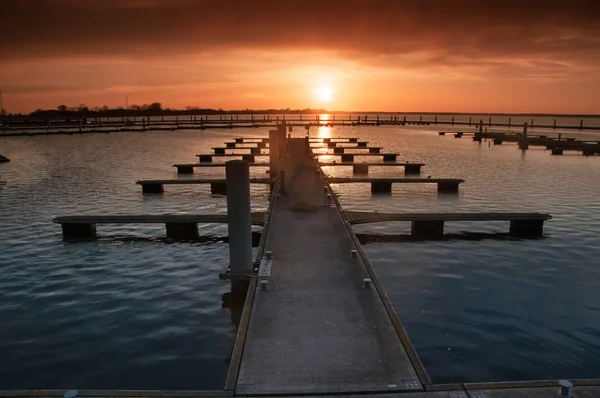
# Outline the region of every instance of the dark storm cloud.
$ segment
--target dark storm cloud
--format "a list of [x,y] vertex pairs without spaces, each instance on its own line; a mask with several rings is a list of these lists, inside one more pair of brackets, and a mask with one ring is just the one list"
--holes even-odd
[[375,0],[365,1],[288,0],[272,1],[167,0],[2,0],[3,21],[0,25],[0,61],[71,55],[119,55],[140,56],[168,54],[193,54],[221,49],[326,50],[360,61],[395,64],[398,56],[427,51],[431,56],[411,62],[450,65],[471,60],[518,57],[595,65],[600,57],[600,5],[595,1],[578,0],[554,2],[533,0],[509,1],[458,0],[386,1]]

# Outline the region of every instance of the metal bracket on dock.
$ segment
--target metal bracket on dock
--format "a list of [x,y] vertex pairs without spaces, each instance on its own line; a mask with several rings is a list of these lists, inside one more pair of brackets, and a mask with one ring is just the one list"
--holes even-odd
[[262,279],[264,279],[269,278],[271,273],[272,259],[272,252],[270,251],[266,251],[265,256],[261,261],[258,270],[258,277]]
[[232,274],[230,269],[229,264],[224,264],[221,269],[219,273],[219,279],[223,280],[244,279],[249,279],[257,277],[257,275],[260,263],[256,261],[253,264],[253,272],[248,273]]
[[468,393],[469,397],[472,398],[489,398],[489,396],[486,390],[469,390]]
[[419,380],[419,379],[414,378],[416,379],[402,379],[401,382],[400,386],[402,389],[411,390],[418,390],[422,389],[422,386]]

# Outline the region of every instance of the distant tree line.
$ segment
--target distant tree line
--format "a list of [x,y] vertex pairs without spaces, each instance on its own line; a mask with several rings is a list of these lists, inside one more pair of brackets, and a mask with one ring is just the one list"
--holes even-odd
[[108,106],[96,107],[91,108],[84,104],[76,106],[59,105],[56,109],[37,109],[27,115],[17,114],[8,115],[22,118],[24,116],[44,119],[57,118],[123,117],[144,116],[179,115],[192,115],[247,114],[308,114],[327,113],[326,109],[293,109],[287,108],[250,110],[252,109],[230,110],[197,107],[195,106],[187,106],[183,109],[179,109],[163,108],[161,103],[157,102],[140,105],[133,104],[126,108],[122,107],[110,108]]

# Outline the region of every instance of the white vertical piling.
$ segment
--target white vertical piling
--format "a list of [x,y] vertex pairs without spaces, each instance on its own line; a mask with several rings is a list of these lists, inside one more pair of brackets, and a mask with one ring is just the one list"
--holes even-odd
[[253,269],[252,252],[251,217],[249,175],[249,162],[241,160],[234,160],[226,162],[227,205],[229,242],[230,264],[230,270],[233,275],[247,273],[251,273]]

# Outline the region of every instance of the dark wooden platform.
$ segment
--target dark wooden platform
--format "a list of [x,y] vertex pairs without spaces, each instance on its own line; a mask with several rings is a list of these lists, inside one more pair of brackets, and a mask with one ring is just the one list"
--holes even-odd
[[269,153],[260,153],[242,154],[222,153],[218,154],[212,153],[214,154],[200,154],[196,155],[199,159],[200,162],[212,162],[213,157],[240,157],[245,160],[251,163],[255,163],[255,156],[269,156]]
[[364,163],[346,162],[337,162],[333,163],[329,162],[320,162],[318,166],[325,167],[338,167],[342,166],[353,167],[353,172],[356,174],[367,174],[370,167],[385,166],[389,166],[404,167],[406,174],[419,174],[421,170],[421,167],[425,165],[423,163],[395,162],[386,162],[370,163],[362,162]]
[[[96,224],[117,224],[164,223],[166,226],[166,233],[167,237],[175,240],[194,240],[198,238],[198,233],[197,224],[204,223],[227,223],[227,214],[198,215],[198,214],[163,214],[159,215],[90,215],[68,216],[57,217],[52,221],[61,225],[64,239],[96,239]],[[251,216],[252,223],[256,225],[263,225],[265,222],[266,212],[253,212]]]
[[328,178],[328,182],[333,184],[348,183],[371,183],[371,191],[374,193],[390,193],[392,184],[397,183],[434,183],[438,185],[438,192],[458,192],[459,183],[465,182],[461,179],[431,178],[368,178],[364,177],[362,178],[358,177],[356,178]]
[[[226,195],[226,182],[225,178],[220,179],[211,179],[179,179],[157,180],[142,180],[136,181],[136,184],[141,185],[143,193],[164,193],[164,185],[183,185],[206,184],[210,184],[211,189],[211,193],[216,194]],[[276,180],[269,178],[250,178],[250,184],[273,184]]]
[[[362,155],[371,154],[380,154],[382,147],[369,147],[365,146],[351,146],[353,147],[345,146],[333,146],[318,148],[312,148],[314,149],[318,149],[333,150],[333,154],[341,154],[350,153],[358,156]],[[349,151],[359,151],[368,150],[368,153],[358,152],[346,152]],[[319,152],[315,152],[315,154],[324,154]]]
[[[268,156],[269,152],[268,148],[264,147],[257,146],[253,147],[247,146],[241,147],[237,146],[233,147],[229,146],[227,147],[215,147],[211,148],[216,155],[220,155],[227,154],[226,151],[243,150],[249,150],[251,155],[259,155],[264,154]],[[236,154],[239,155],[245,155],[243,154]],[[230,155],[234,155],[231,152]]]
[[341,156],[342,162],[354,162],[355,157],[362,156],[378,156],[383,158],[384,162],[388,161],[391,162],[395,162],[399,154],[393,153],[316,153],[315,151],[314,155],[315,157],[328,156]]
[[352,224],[359,224],[379,222],[402,221],[407,221],[412,223],[411,235],[418,238],[440,238],[443,234],[444,223],[450,221],[510,221],[510,233],[519,236],[543,236],[543,225],[544,221],[551,219],[552,215],[540,213],[418,213],[390,213],[346,211],[344,213],[348,220]]
[[[193,174],[193,168],[220,167],[225,167],[225,163],[211,163],[207,162],[205,163],[201,163],[179,164],[174,164],[173,167],[176,167],[179,174]],[[250,163],[249,165],[252,167],[270,167],[269,163]]]

